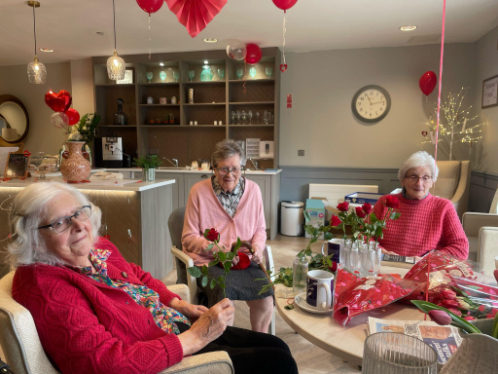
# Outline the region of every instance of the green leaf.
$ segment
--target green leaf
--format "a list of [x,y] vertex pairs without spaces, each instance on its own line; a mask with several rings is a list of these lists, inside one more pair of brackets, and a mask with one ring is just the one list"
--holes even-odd
[[303,212],[305,219],[306,222],[308,222],[312,219],[311,218],[309,214],[305,209]]
[[371,223],[375,223],[379,221],[375,214],[372,212],[370,215],[370,221]]
[[394,218],[391,219],[395,220],[398,219],[399,217],[400,219],[401,213],[399,212],[394,212]]
[[214,289],[215,285],[216,287],[216,282],[213,278],[210,283],[210,288],[213,289]]
[[288,276],[292,276],[293,274],[293,269],[291,268],[287,268],[286,270],[285,268],[284,275]]
[[232,251],[235,252],[239,251],[238,250],[242,245],[242,243],[239,237],[237,237],[237,240],[236,245]]
[[229,261],[233,260],[233,258],[238,254],[235,252],[231,252],[227,253],[227,258]]
[[222,280],[219,284],[222,289],[225,289],[226,287],[224,280]]
[[202,287],[206,287],[208,283],[208,278],[207,276],[203,276],[202,279],[201,283]]
[[306,225],[305,228],[306,233],[308,233],[308,234],[313,236],[314,234],[315,227],[311,225]]
[[294,305],[287,305],[283,307],[285,308],[283,309],[289,310],[293,310],[295,308]]
[[208,275],[208,267],[205,265],[203,265],[201,269],[201,273],[206,276]]
[[205,229],[204,232],[204,238],[207,238],[208,232],[209,234],[210,229]]
[[498,313],[497,313],[494,318],[494,320],[492,330],[492,336],[496,339],[498,339]]
[[199,278],[202,274],[201,275],[201,271],[198,267],[194,266],[187,269],[188,273],[192,276],[196,278]]
[[412,300],[411,302],[421,310],[425,313],[428,314],[429,311],[434,310],[440,310],[444,311],[448,313],[452,319],[452,324],[464,330],[469,333],[482,333],[479,329],[462,318],[454,314],[447,309],[443,307],[438,306],[432,303],[420,300]]
[[230,271],[232,265],[230,261],[227,261],[224,263],[224,267],[225,271]]
[[212,261],[208,264],[208,267],[216,266],[219,262],[216,260]]
[[219,260],[223,262],[226,261],[227,257],[226,258],[226,253],[220,251],[219,253],[218,251],[218,254]]
[[206,251],[209,251],[213,249],[214,245],[214,243],[210,243],[206,249]]
[[325,240],[329,240],[333,238],[334,236],[333,234],[329,232],[325,232],[324,234],[324,238]]

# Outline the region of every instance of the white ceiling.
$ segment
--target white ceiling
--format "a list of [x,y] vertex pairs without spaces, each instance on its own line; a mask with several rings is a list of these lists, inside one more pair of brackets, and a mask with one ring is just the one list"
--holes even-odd
[[[319,50],[406,46],[412,37],[433,37],[441,32],[442,0],[299,0],[295,6],[288,11],[286,51],[303,52]],[[282,45],[282,12],[269,0],[230,0],[204,31],[193,40],[165,3],[158,13],[152,15],[152,28],[149,34],[147,15],[138,6],[135,0],[116,0],[118,43],[118,51],[120,55],[149,53],[149,37],[152,37],[151,45],[152,53],[217,49],[225,48],[223,43],[207,44],[201,40],[206,37],[214,37],[220,40],[231,38],[239,39],[245,42],[256,42],[262,47]],[[112,28],[112,0],[41,0],[41,8],[37,9],[37,31],[38,47],[54,48],[54,53],[38,53],[40,60],[45,63],[65,61],[93,56],[104,56],[112,54],[113,47]],[[32,10],[23,0],[0,0],[0,65],[24,64],[32,60],[34,51]],[[474,42],[498,25],[498,0],[447,0],[446,42],[450,43],[463,42]],[[399,31],[400,25],[418,25],[417,31],[407,33]],[[104,37],[96,35],[97,31],[105,31]]]

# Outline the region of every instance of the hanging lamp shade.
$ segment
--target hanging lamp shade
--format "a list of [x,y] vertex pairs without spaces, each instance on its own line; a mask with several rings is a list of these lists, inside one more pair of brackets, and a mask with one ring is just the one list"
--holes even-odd
[[45,65],[38,60],[37,56],[35,56],[33,61],[28,64],[27,68],[27,72],[30,84],[44,84],[46,83],[47,71]]
[[46,84],[47,71],[45,65],[38,60],[36,53],[37,53],[36,40],[36,27],[35,8],[40,8],[40,3],[36,1],[28,1],[27,5],[33,8],[34,33],[34,38],[35,56],[33,61],[28,64],[27,69],[28,79],[31,84]]
[[114,50],[114,52],[113,56],[109,57],[107,61],[107,68],[108,76],[110,80],[120,80],[124,79],[126,67],[125,62],[123,58],[119,57],[116,50]]

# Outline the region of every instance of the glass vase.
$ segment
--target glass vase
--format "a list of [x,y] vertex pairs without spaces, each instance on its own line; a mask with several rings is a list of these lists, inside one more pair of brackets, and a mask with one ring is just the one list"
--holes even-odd
[[344,246],[341,247],[340,253],[339,262],[342,268],[349,270],[350,270],[350,264],[349,259],[351,251],[352,241],[351,239],[345,239],[344,242]]
[[349,260],[349,268],[351,272],[358,276],[360,275],[359,272],[360,267],[359,264],[359,257],[358,242],[354,241],[351,248]]
[[308,264],[308,260],[305,255],[303,257],[295,259],[293,263],[293,291],[296,293],[300,293],[306,291],[307,283]]

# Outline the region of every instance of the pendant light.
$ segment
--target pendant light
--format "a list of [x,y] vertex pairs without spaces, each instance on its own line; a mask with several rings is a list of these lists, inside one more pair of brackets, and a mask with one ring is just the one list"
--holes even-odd
[[35,53],[34,60],[28,64],[27,69],[28,78],[30,83],[35,84],[46,84],[46,79],[47,73],[45,65],[38,60],[36,53],[37,53],[36,36],[36,29],[35,8],[40,8],[40,2],[36,1],[27,1],[27,5],[33,8],[34,32],[34,39]]
[[126,67],[125,62],[122,58],[118,56],[116,46],[116,32],[115,9],[115,5],[113,0],[113,6],[114,28],[114,48],[115,46],[114,52],[112,56],[108,58],[107,63],[107,68],[108,76],[110,80],[120,80],[124,79]]

